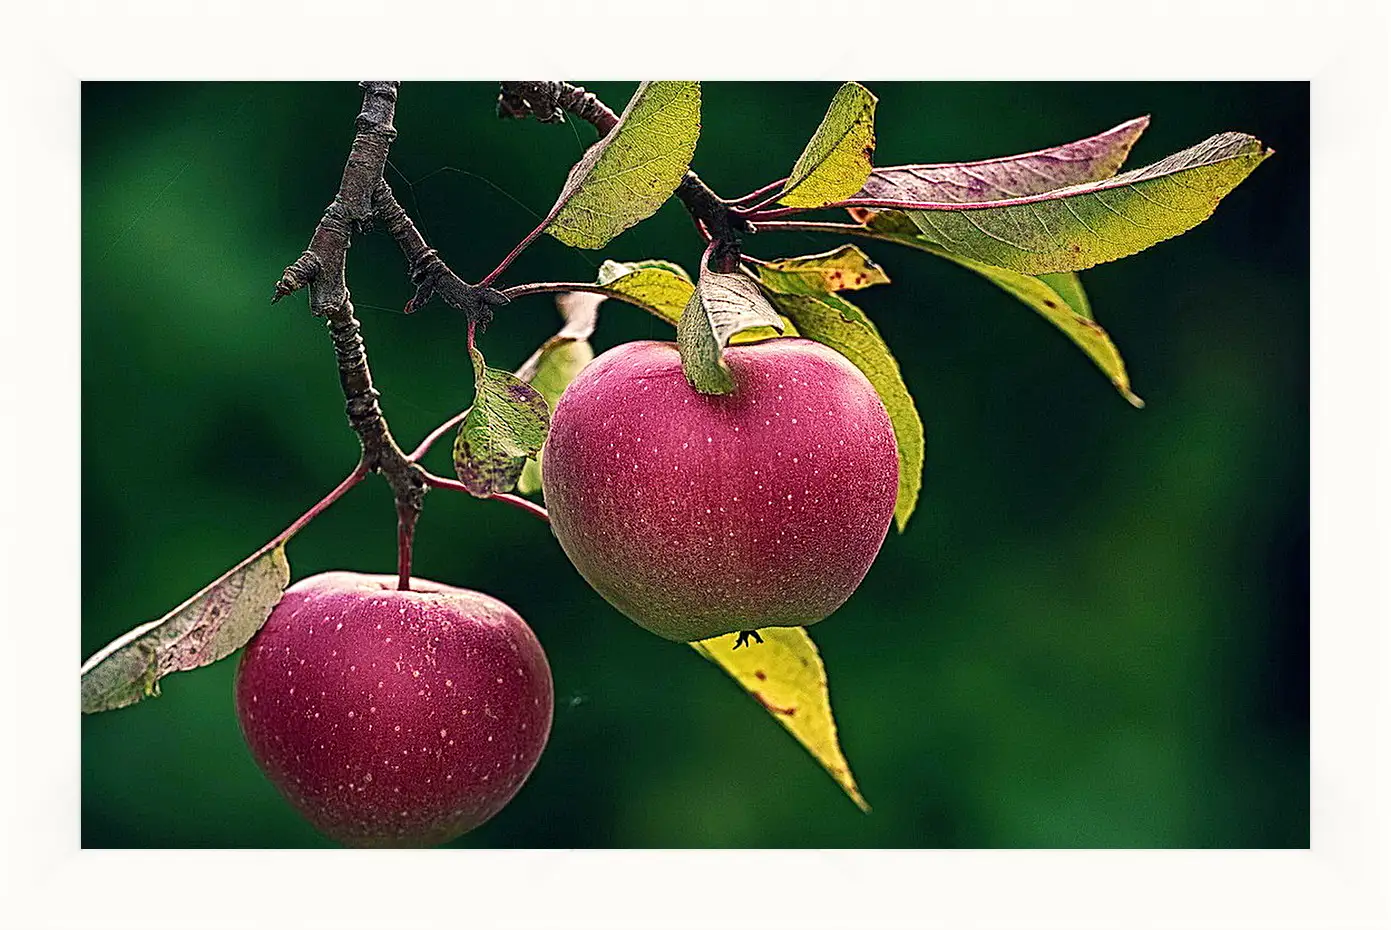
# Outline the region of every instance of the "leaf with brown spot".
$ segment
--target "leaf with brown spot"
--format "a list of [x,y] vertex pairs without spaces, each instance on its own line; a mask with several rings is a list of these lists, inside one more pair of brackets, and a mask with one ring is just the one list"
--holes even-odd
[[765,288],[779,293],[813,295],[834,291],[862,289],[873,285],[890,283],[884,270],[855,245],[843,245],[827,252],[765,262],[757,267],[758,278]]
[[456,473],[469,492],[481,498],[515,489],[527,458],[536,456],[544,441],[549,424],[549,409],[545,397],[535,388],[508,372],[487,367],[480,351],[471,347],[475,376],[475,401],[462,422],[454,444],[453,456]]
[[852,801],[866,813],[871,809],[860,792],[840,746],[830,702],[826,670],[815,645],[804,628],[794,627],[761,629],[762,643],[736,650],[732,647],[739,634],[735,633],[691,643],[691,647],[704,657],[719,666],[768,711],[812,756],[832,777]]

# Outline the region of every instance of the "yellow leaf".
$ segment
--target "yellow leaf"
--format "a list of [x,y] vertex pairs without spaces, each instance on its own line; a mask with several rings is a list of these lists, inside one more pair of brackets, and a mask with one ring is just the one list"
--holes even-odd
[[785,207],[814,208],[853,196],[862,188],[872,172],[872,157],[875,145],[874,116],[877,99],[869,90],[854,82],[846,82],[837,92],[821,123],[799,158],[778,199]]
[[700,130],[700,85],[693,81],[652,81],[641,84],[614,128],[588,149],[580,161],[574,166],[548,219],[546,231],[565,244],[588,249],[600,249],[617,234],[655,213],[675,190],[688,169]]
[[836,781],[855,804],[867,813],[870,808],[858,789],[848,763],[841,750],[831,709],[825,669],[815,645],[804,628],[770,628],[759,631],[763,643],[753,642],[736,650],[733,646],[739,634],[729,634],[689,644],[701,655],[721,667],[793,735]]

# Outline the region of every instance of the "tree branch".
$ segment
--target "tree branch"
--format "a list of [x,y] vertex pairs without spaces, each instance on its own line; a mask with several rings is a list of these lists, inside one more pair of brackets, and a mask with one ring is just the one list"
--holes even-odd
[[594,126],[601,137],[607,134],[618,121],[618,116],[592,93],[579,86],[556,81],[501,82],[497,111],[501,118],[524,118],[531,116],[544,123],[563,122],[566,111]]
[[[540,122],[562,122],[566,112],[593,125],[602,138],[618,123],[618,117],[597,96],[581,87],[560,81],[501,82],[497,113],[502,117],[523,118],[534,115]],[[754,231],[742,217],[731,210],[732,204],[720,198],[694,172],[688,170],[675,193],[691,215],[720,246],[714,250],[712,265],[716,271],[731,272],[737,268],[742,238]]]
[[407,261],[412,282],[416,285],[416,292],[404,308],[407,313],[420,309],[436,294],[450,305],[464,312],[468,320],[484,325],[491,321],[493,307],[506,304],[509,298],[493,288],[471,285],[457,276],[427,243],[384,179],[379,179],[373,195],[373,211],[396,241]]
[[364,344],[346,283],[345,262],[352,234],[366,229],[372,220],[389,148],[397,133],[393,122],[399,82],[363,81],[363,106],[356,120],[356,130],[337,194],[318,224],[304,253],[286,269],[275,287],[275,301],[303,287],[310,286],[310,312],[325,318],[334,349],[348,420],[361,442],[363,467],[381,474],[392,488],[403,528],[414,524],[427,489],[422,469],[406,457],[392,436],[379,403],[380,394],[374,387]]

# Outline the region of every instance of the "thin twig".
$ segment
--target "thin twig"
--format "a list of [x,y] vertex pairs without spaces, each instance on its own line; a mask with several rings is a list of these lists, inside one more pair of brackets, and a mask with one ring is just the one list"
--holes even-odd
[[554,210],[541,220],[534,229],[525,236],[480,283],[480,287],[487,288],[497,279],[526,248],[540,236],[555,217]]
[[753,203],[782,188],[786,181],[785,177],[773,182],[734,200],[728,201],[732,209],[742,210],[747,208]]
[[787,231],[800,231],[863,234],[869,235],[871,231],[861,224],[814,221],[765,221],[757,224],[758,230]]
[[349,490],[364,479],[369,472],[364,459],[360,459],[358,464],[350,474],[322,499],[298,518],[264,547],[271,548],[289,539],[341,497]]
[[906,245],[903,237],[874,231],[868,227],[860,224],[810,221],[767,221],[756,224],[758,229],[769,231],[783,231],[816,232],[853,235],[864,238]]
[[[549,515],[545,508],[517,495],[506,493],[494,493],[486,495],[483,499],[497,500],[522,510],[544,521],[549,523]],[[476,497],[468,487],[461,482],[426,472],[424,478],[430,487],[460,492]]]
[[470,410],[464,409],[432,430],[410,454],[407,458],[413,462],[418,462],[443,435],[461,424]]

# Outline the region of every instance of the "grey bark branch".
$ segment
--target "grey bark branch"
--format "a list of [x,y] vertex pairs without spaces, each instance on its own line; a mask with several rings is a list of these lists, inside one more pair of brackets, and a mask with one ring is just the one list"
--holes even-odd
[[497,107],[499,116],[505,118],[524,118],[531,116],[544,123],[563,122],[565,111],[595,126],[601,136],[606,135],[618,121],[617,115],[593,94],[579,86],[557,81],[524,81],[520,82],[502,82]]
[[485,326],[492,319],[493,307],[507,304],[507,297],[493,288],[482,288],[469,284],[457,276],[426,242],[414,223],[397,200],[389,184],[384,179],[379,181],[373,196],[373,212],[397,243],[408,263],[408,272],[417,290],[405,307],[406,313],[419,309],[436,295],[452,306],[464,312],[468,319]]
[[427,487],[421,468],[408,460],[393,438],[379,402],[380,394],[374,386],[364,344],[346,282],[346,256],[353,233],[366,230],[375,213],[374,201],[391,144],[397,135],[393,122],[399,82],[363,81],[363,106],[356,120],[356,130],[337,194],[315,229],[307,249],[284,272],[275,287],[275,301],[301,288],[310,287],[310,312],[325,318],[334,350],[348,421],[360,440],[364,465],[370,470],[382,474],[392,488],[399,508],[418,514]]
[[[562,122],[566,112],[593,125],[602,138],[618,123],[618,117],[597,96],[581,87],[561,81],[501,81],[498,105],[499,117],[524,118],[532,116],[543,122]],[[693,219],[702,224],[717,245],[711,258],[715,270],[729,273],[738,267],[742,238],[754,231],[742,217],[731,211],[731,204],[721,198],[692,171],[688,170],[675,193]]]

